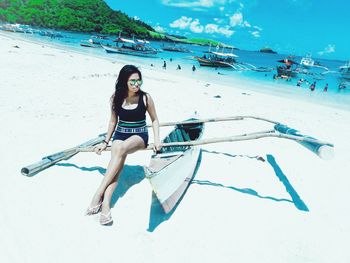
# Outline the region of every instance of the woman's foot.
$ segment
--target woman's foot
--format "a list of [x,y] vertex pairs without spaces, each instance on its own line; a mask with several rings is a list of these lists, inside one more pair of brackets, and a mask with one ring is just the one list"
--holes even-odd
[[101,225],[108,225],[112,224],[113,220],[111,214],[111,212],[110,205],[105,202],[103,202],[101,207],[100,222]]
[[101,212],[100,216],[100,220],[99,220],[101,225],[111,225],[113,223],[113,219],[111,215],[111,211],[110,211],[106,214],[105,214]]
[[101,209],[102,203],[99,204],[93,207],[89,207],[86,211],[85,215],[93,215],[99,213]]
[[96,198],[94,197],[91,204],[90,205],[90,206],[86,211],[85,215],[92,215],[96,214],[100,212],[102,208],[102,202],[101,198]]

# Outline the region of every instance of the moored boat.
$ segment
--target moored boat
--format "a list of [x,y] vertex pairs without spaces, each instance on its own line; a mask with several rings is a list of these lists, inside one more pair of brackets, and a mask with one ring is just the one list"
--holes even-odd
[[80,46],[94,48],[101,48],[102,43],[103,44],[105,45],[107,44],[109,40],[107,36],[101,35],[93,35],[87,40],[82,40],[80,44]]
[[276,61],[284,64],[284,66],[278,66],[276,67],[277,73],[277,77],[284,78],[292,78],[297,77],[297,76],[299,72],[298,68],[295,66],[299,64],[298,63],[294,61],[287,58]]
[[[168,147],[163,147],[160,152],[153,154],[149,166],[144,168],[146,177],[150,182],[153,190],[165,212],[168,213],[175,207],[184,194],[192,179],[200,156],[200,146],[172,146]],[[195,141],[200,139],[203,133],[204,127],[204,123],[194,123],[188,124],[176,125],[174,129],[166,136],[162,143],[182,142]]]
[[278,77],[287,78],[293,78],[297,77],[297,76],[299,72],[295,70],[281,66],[277,66],[277,75]]
[[126,39],[120,37],[114,41],[118,44],[116,46],[106,45],[101,45],[107,53],[116,53],[125,55],[129,55],[145,57],[156,57],[158,51],[150,46],[148,41],[140,40],[135,41],[130,39]]
[[175,45],[173,46],[164,46],[161,48],[165,51],[175,52],[188,53],[192,53],[192,51],[187,48],[179,46],[175,46]]
[[80,42],[80,46],[84,47],[95,48],[101,48],[101,44],[94,43],[92,39],[88,39],[90,40],[83,40]]
[[350,79],[350,62],[349,60],[346,64],[340,67],[339,66],[339,71],[341,75],[342,78],[346,79]]
[[300,64],[303,68],[310,69],[320,69],[328,71],[328,68],[325,67],[321,65],[320,64],[319,62],[315,62],[311,57],[311,55],[307,55],[301,59]]
[[200,66],[217,67],[233,67],[233,64],[237,63],[235,58],[239,56],[232,53],[215,52],[211,52],[209,51],[201,57],[196,56],[195,59],[199,62]]

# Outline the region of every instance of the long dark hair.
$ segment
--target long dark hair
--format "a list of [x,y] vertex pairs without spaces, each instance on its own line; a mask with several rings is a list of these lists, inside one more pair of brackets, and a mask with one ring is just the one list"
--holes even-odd
[[[135,73],[138,73],[141,81],[142,79],[142,75],[140,71],[136,66],[132,65],[126,65],[120,70],[115,86],[115,92],[112,98],[113,99],[112,104],[112,108],[117,117],[119,111],[122,106],[124,99],[127,97],[128,93],[128,83],[127,83],[130,76]],[[146,93],[139,89],[140,90],[136,93],[142,96]]]

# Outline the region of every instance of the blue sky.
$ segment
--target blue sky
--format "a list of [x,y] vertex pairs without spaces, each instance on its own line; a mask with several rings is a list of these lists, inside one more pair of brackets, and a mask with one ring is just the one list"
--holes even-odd
[[263,47],[268,46],[280,53],[302,55],[309,53],[314,57],[332,59],[350,60],[350,1],[346,0],[232,0],[196,0],[192,1],[180,0],[135,0],[131,1],[113,0],[106,0],[107,4],[114,10],[119,10],[134,18],[139,19],[149,24],[157,30],[193,38],[209,38],[221,41],[239,48],[249,50],[257,50]]

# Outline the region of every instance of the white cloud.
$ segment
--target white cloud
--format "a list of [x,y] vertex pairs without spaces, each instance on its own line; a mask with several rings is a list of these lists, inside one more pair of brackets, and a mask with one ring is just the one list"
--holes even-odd
[[198,19],[194,19],[184,16],[182,16],[182,17],[174,21],[170,24],[170,27],[175,28],[184,29],[188,29],[195,33],[202,33],[204,29],[204,26],[201,25],[199,20]]
[[318,54],[322,56],[322,55],[330,53],[334,53],[336,48],[335,45],[331,44],[328,44],[324,49],[323,51],[319,51]]
[[165,29],[162,27],[158,25],[154,27],[155,31],[161,33],[165,33]]
[[219,7],[220,12],[221,11],[224,11],[225,8],[221,6],[222,7]]
[[234,33],[234,31],[229,29],[229,27],[219,27],[218,25],[214,24],[207,24],[205,27],[205,32],[211,34],[216,33],[221,34],[227,37],[229,37],[233,35]]
[[230,18],[230,26],[235,27],[237,25],[238,25],[242,24],[243,20],[243,16],[241,12],[237,12],[233,14]]
[[252,31],[251,33],[254,37],[259,38],[260,36],[260,31]]
[[187,16],[182,16],[182,17],[174,21],[170,24],[170,27],[175,28],[185,29],[185,28],[189,27],[190,23],[192,22],[192,18],[186,17]]
[[201,0],[192,2],[184,1],[165,0],[164,0],[162,0],[162,3],[165,5],[177,7],[211,7],[214,5],[213,0]]
[[251,25],[248,21],[244,21],[243,24],[244,27],[251,27]]
[[224,4],[228,1],[226,0],[201,0],[193,1],[175,0],[162,0],[161,2],[165,5],[169,6],[180,7],[188,8],[197,7],[201,7],[208,8],[212,7],[217,4]]
[[220,24],[224,23],[224,19],[219,18],[215,18],[213,19],[216,23]]
[[[202,33],[204,32],[210,34],[220,34],[226,36],[224,37],[229,37],[233,35],[236,31],[231,30],[229,26],[220,27],[219,25],[210,23],[210,24],[205,25],[205,26],[200,23],[199,19],[195,19],[183,16],[182,17],[176,20],[170,24],[170,28],[174,28],[183,29],[181,30],[187,29],[194,33]],[[162,32],[158,30],[163,30],[163,28],[159,26],[155,27],[155,28],[157,32]]]
[[134,20],[139,20],[141,19],[137,16],[134,16]]
[[208,33],[213,33],[217,32],[218,26],[219,25],[213,24],[207,24],[205,28],[205,32]]
[[257,26],[253,26],[254,28],[260,31],[264,30],[262,28]]
[[229,37],[233,35],[235,31],[231,30],[227,27],[223,27],[219,28],[219,33],[222,33],[220,34],[227,36],[225,37]]
[[190,25],[190,30],[195,33],[202,33],[204,28],[204,26],[200,25],[200,23],[198,19],[195,19]]

